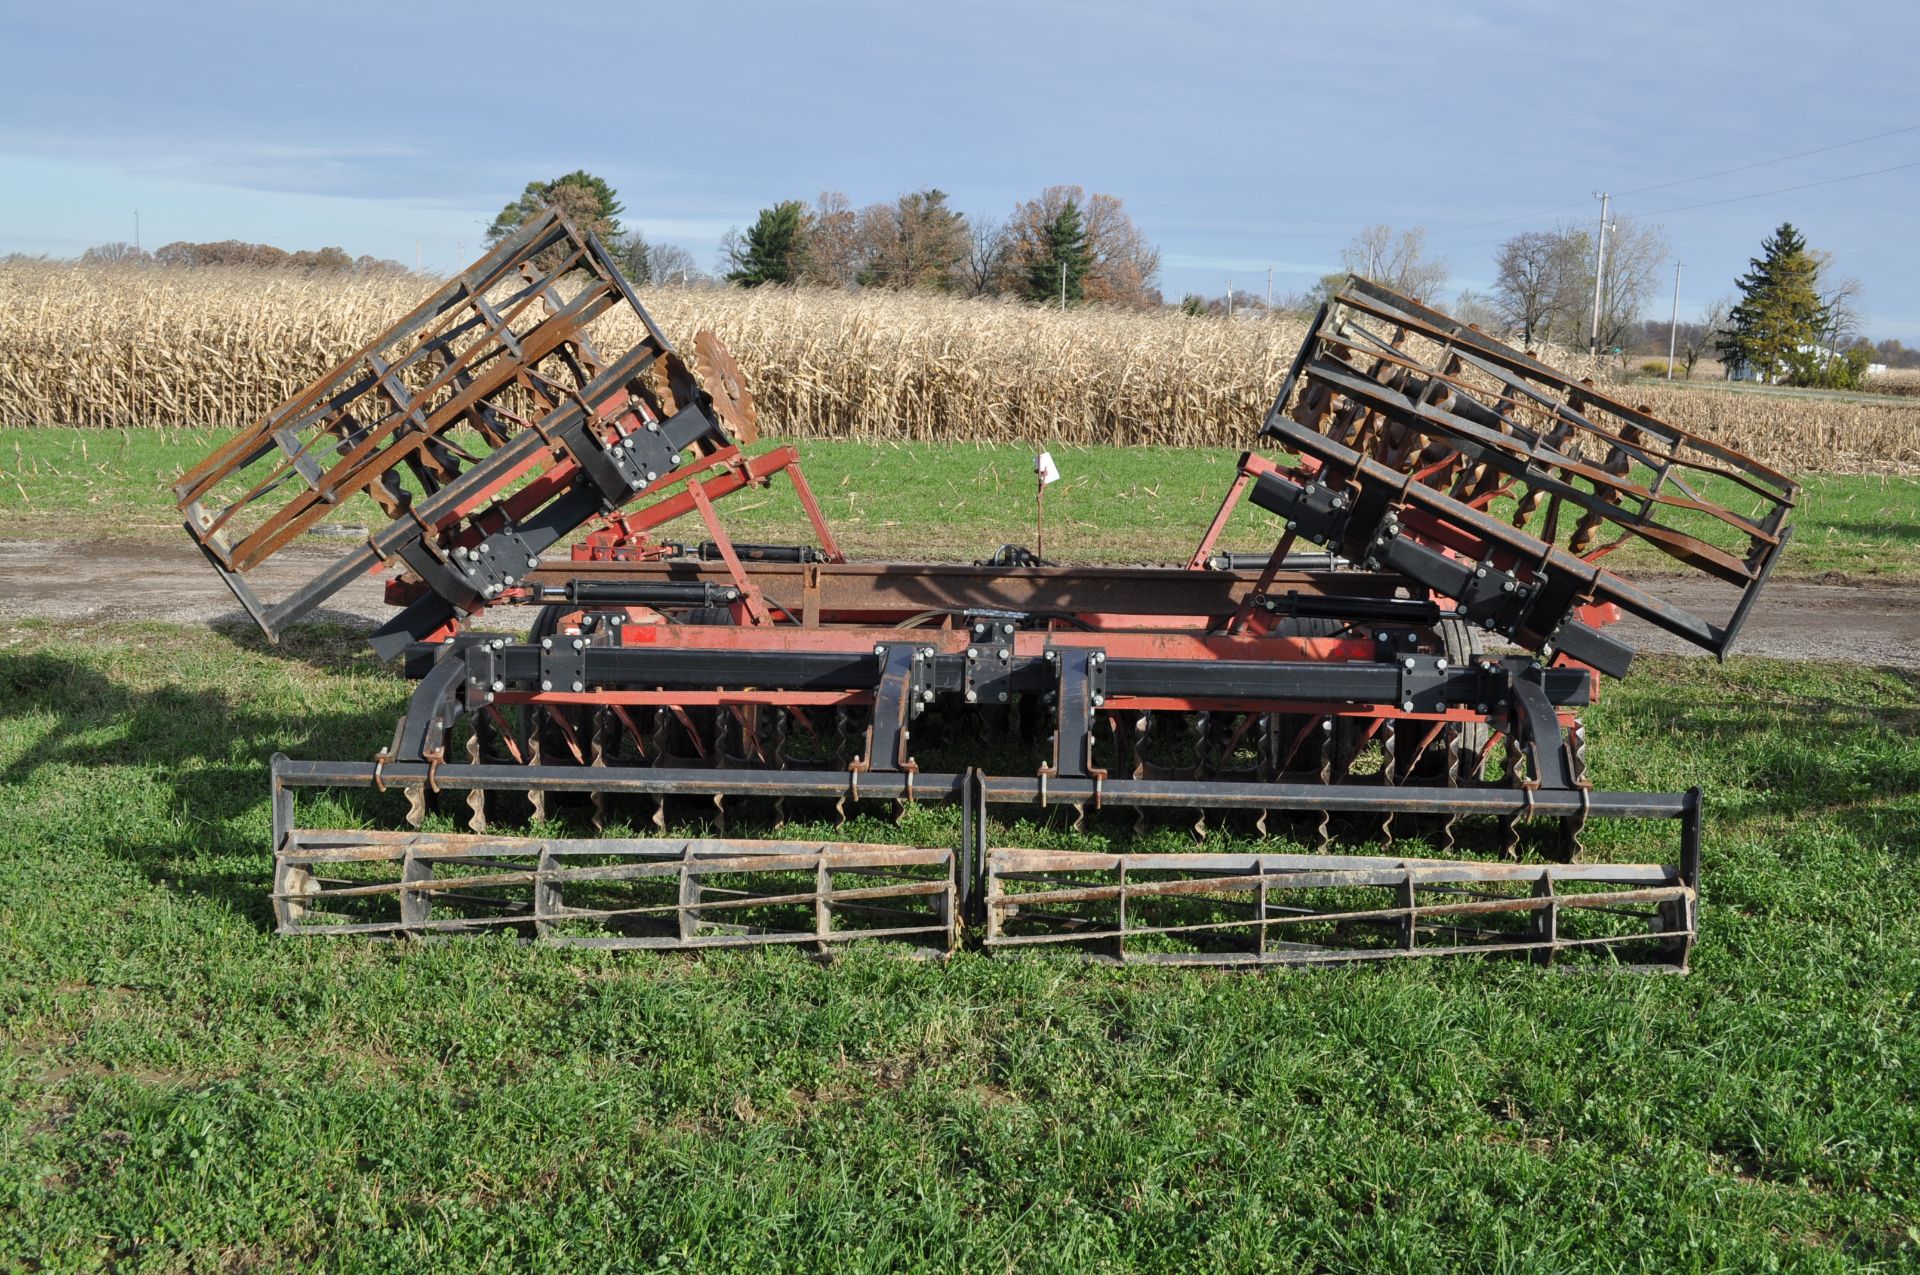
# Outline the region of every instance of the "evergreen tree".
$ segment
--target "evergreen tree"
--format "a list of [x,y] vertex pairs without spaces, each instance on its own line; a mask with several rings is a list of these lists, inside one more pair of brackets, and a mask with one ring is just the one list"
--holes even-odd
[[728,280],[749,287],[767,283],[788,284],[797,281],[805,266],[808,219],[801,201],[784,201],[761,212],[741,243],[730,250]]
[[1784,223],[1762,243],[1762,257],[1750,259],[1750,270],[1737,282],[1743,297],[1730,313],[1727,329],[1715,344],[1731,363],[1744,364],[1757,377],[1800,385],[1814,383],[1822,374],[1819,338],[1826,322],[1826,310],[1818,291],[1819,264],[1800,233],[1789,223]]
[[1069,200],[1042,227],[1037,251],[1030,261],[1027,280],[1027,297],[1035,301],[1058,300],[1063,294],[1070,303],[1085,299],[1084,281],[1092,262],[1083,215],[1076,202]]
[[493,245],[509,235],[547,206],[555,207],[581,230],[595,234],[609,246],[622,234],[618,218],[624,210],[611,186],[603,179],[581,169],[547,182],[530,182],[518,199],[506,205],[490,225],[486,233],[486,241]]

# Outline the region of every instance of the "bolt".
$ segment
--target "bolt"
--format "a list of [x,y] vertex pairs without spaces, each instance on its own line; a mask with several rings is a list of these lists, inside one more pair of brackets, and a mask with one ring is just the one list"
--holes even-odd
[[492,703],[495,699],[495,694],[490,691],[483,695],[483,701],[487,703]]
[[915,650],[913,657],[914,663],[920,663],[924,662],[926,658],[926,654],[924,650]]
[[529,556],[527,560],[527,566],[529,570],[534,570],[538,568],[540,564],[540,559],[536,556]]
[[935,698],[935,692],[929,689],[922,692],[922,698],[924,702],[929,703],[933,702]]
[[1092,705],[1097,708],[1104,705],[1105,699],[1103,695],[1096,694],[1092,698]]
[[966,653],[966,659],[970,662],[977,661],[979,654],[978,649],[973,647],[969,647]]
[[584,687],[582,682],[578,681],[573,681],[571,684],[571,690],[577,693],[583,691]]
[[1384,643],[1388,640],[1388,634],[1383,631],[1378,631],[1375,635],[1376,641]]
[[491,684],[491,691],[498,692],[504,691],[505,687],[504,681],[500,680],[494,680]]
[[1101,652],[1095,652],[1091,657],[1091,663],[1097,666],[1104,664],[1106,656]]
[[1044,657],[1048,663],[1055,663],[1058,659],[1058,652],[1051,650],[1047,650]]
[[552,681],[543,679],[540,685],[543,691],[552,691]]
[[646,471],[646,480],[649,482],[655,481],[658,475],[656,471],[650,469]]
[[1485,578],[1487,574],[1486,568],[1480,567],[1475,570],[1475,574],[1476,578]]
[[1512,593],[1515,589],[1515,583],[1509,579],[1502,584],[1503,592]]
[[659,433],[659,426],[657,422],[649,421],[647,425],[648,432]]
[[930,659],[934,657],[935,653],[934,648],[930,647],[921,648],[921,653],[925,658]]
[[492,551],[492,546],[488,543],[483,543],[480,547],[480,552],[483,554],[491,555]]
[[1415,661],[1413,657],[1408,657],[1403,661],[1403,667],[1407,670],[1412,672],[1415,668]]
[[682,463],[682,453],[675,452],[671,458],[672,463],[677,466]]
[[1487,713],[1488,709],[1488,705],[1483,702],[1476,704],[1475,709],[1476,712],[1483,714]]
[[586,644],[583,638],[575,638],[572,643],[572,649],[578,651],[583,649]]
[[1440,658],[1435,661],[1436,671],[1445,672],[1449,666],[1449,662],[1444,658]]
[[1403,711],[1412,712],[1414,709],[1414,701],[1410,698],[1403,701],[1402,705]]
[[1002,625],[1002,632],[1006,634],[1011,635],[1014,631],[1014,626],[1010,623]]
[[884,645],[876,644],[873,649],[873,653],[877,656],[883,656],[885,653],[885,649]]
[[997,698],[999,702],[1006,702],[1009,697],[1007,692],[1003,691],[998,693]]
[[997,652],[999,660],[1006,661],[1010,659],[1010,650],[1002,646]]
[[510,586],[516,582],[516,578],[512,575],[503,576],[503,583]]
[[541,646],[543,650],[552,650],[552,640],[550,637],[541,639]]
[[972,688],[968,688],[965,693],[965,698],[967,702],[972,703],[977,701],[978,696],[976,690]]

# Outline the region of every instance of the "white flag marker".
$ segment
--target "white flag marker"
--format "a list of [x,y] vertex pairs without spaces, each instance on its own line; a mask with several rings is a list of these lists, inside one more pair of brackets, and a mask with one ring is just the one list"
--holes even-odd
[[1056,464],[1051,456],[1050,452],[1043,451],[1034,459],[1034,469],[1039,479],[1039,483],[1043,487],[1059,480],[1061,476]]

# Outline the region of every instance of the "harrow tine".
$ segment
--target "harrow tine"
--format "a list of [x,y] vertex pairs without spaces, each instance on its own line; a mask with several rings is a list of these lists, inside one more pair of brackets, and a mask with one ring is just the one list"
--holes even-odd
[[[478,834],[487,832],[486,789],[479,787],[469,790],[466,798],[469,809],[468,827],[471,832]],[[467,740],[467,750],[469,762],[477,765],[487,760],[482,742],[484,732],[487,728],[487,717],[483,715],[474,719],[473,728]]]

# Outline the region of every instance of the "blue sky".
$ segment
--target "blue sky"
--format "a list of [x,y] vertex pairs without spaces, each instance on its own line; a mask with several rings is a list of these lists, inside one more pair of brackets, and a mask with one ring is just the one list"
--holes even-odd
[[[616,184],[632,224],[711,263],[719,237],[769,202],[839,189],[861,204],[936,184],[963,210],[1004,216],[1017,201],[1062,180],[1119,195],[1163,254],[1165,292],[1262,289],[1270,265],[1279,291],[1298,290],[1335,265],[1340,247],[1365,223],[1424,226],[1461,287],[1488,284],[1494,244],[1515,231],[1598,216],[1593,191],[1631,191],[1920,124],[1920,4],[1857,2],[1829,11],[1798,4],[1315,3],[746,4],[461,4],[11,3],[3,19],[9,72],[0,82],[0,250],[70,256],[94,242],[132,238],[137,208],[144,244],[237,237],[294,248],[333,245],[448,270],[475,254],[484,223],[527,182],[585,166]],[[1920,259],[1912,233],[1920,193],[1920,130],[1624,197],[1619,210],[1663,223],[1684,266],[1682,314],[1727,291],[1772,226],[1790,219],[1864,284],[1869,332],[1920,344]],[[1904,164],[1917,166],[1798,191],[1741,197]]]

